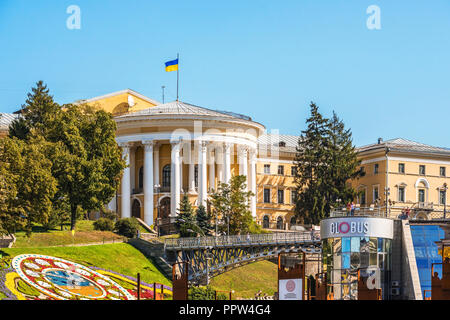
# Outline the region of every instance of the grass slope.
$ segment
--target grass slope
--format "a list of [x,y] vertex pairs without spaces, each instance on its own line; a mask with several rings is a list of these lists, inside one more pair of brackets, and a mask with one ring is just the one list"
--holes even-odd
[[62,231],[58,230],[52,230],[48,231],[44,230],[39,226],[34,226],[32,235],[28,238],[24,232],[19,232],[15,233],[16,241],[13,247],[18,248],[43,247],[90,243],[97,243],[105,241],[117,241],[123,238],[122,237],[112,232],[104,231],[95,231],[93,227],[93,221],[85,220],[81,220],[77,222],[75,234],[73,237],[71,230],[66,230]]
[[230,271],[213,278],[210,283],[213,289],[227,291],[234,290],[233,299],[240,298],[253,298],[256,293],[260,290],[269,295],[273,295],[277,290],[277,265],[268,261],[260,261]]
[[116,244],[96,245],[79,247],[29,248],[11,248],[0,251],[3,255],[7,254],[12,257],[22,254],[40,254],[58,257],[80,263],[87,266],[91,265],[120,273],[128,276],[137,277],[137,273],[141,273],[141,278],[144,282],[151,283],[156,282],[171,286],[171,282],[159,271],[153,262],[148,260],[143,254],[132,246],[125,243]]

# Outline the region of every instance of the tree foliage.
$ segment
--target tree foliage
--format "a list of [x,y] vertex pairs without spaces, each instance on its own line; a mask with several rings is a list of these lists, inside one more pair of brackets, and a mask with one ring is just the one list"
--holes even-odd
[[125,166],[125,162],[115,140],[116,125],[111,114],[101,110],[97,110],[87,105],[70,104],[61,106],[54,102],[46,86],[40,81],[28,96],[26,103],[22,106],[21,117],[13,122],[10,127],[9,136],[13,139],[25,141],[32,146],[37,140],[32,137],[37,137],[50,146],[42,159],[42,164],[51,170],[51,176],[57,181],[57,189],[54,196],[53,201],[60,199],[70,206],[71,230],[75,228],[79,210],[88,211],[99,210],[113,198],[119,184],[121,173]]
[[202,205],[201,205],[197,208],[196,213],[196,221],[197,225],[202,231],[204,235],[211,235],[211,231],[213,230],[213,227],[211,223],[211,216],[207,213],[206,208]]
[[27,142],[14,138],[5,138],[0,143],[0,170],[3,182],[7,184],[7,188],[2,188],[2,203],[3,209],[1,215],[2,228],[8,233],[12,233],[18,228],[24,228],[30,234],[33,222],[44,224],[48,223],[52,209],[52,202],[56,193],[57,187],[57,180],[52,176],[51,167],[51,163],[47,156],[51,151],[51,145],[40,137],[30,136]]
[[363,174],[357,166],[361,165],[352,142],[351,129],[345,129],[344,123],[333,112],[333,119],[328,119],[322,116],[316,104],[310,103],[310,116],[307,120],[307,129],[303,131],[298,141],[297,151],[294,163],[296,170],[295,178],[296,190],[296,201],[295,208],[296,216],[307,224],[317,224],[324,218],[329,216],[331,209],[337,205],[339,200],[343,203],[350,201],[355,197],[356,192],[348,182],[352,179],[359,178]]
[[191,204],[188,198],[185,194],[180,202],[180,207],[178,211],[178,214],[176,218],[176,225],[179,231],[181,237],[194,237],[198,234],[197,230],[196,221],[194,214],[194,211]]
[[219,231],[227,234],[229,226],[229,234],[234,234],[249,233],[254,222],[249,207],[250,199],[254,194],[250,191],[246,191],[246,176],[238,175],[231,178],[229,183],[220,183],[217,191],[211,195],[211,203],[213,215],[219,218]]

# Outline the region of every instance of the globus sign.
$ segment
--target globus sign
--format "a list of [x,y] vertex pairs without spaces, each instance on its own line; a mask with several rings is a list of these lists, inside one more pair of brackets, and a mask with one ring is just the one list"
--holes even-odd
[[349,233],[351,234],[358,233],[362,233],[367,234],[369,231],[369,223],[367,222],[358,222],[354,221],[348,222],[344,221],[339,223],[335,222],[336,223],[331,223],[330,228],[330,232],[333,234],[345,234]]
[[360,217],[347,217],[343,218],[330,218],[322,220],[320,230],[322,239],[330,238],[354,236],[367,237],[375,237],[391,239],[393,238],[393,220],[384,218]]

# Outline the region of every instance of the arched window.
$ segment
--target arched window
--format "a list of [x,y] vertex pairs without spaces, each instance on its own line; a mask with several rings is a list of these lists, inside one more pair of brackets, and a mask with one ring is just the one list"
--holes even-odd
[[171,165],[165,165],[162,172],[163,178],[162,183],[162,187],[170,187],[171,181]]
[[141,189],[143,188],[143,173],[144,169],[142,166],[139,170],[138,179],[138,188]]
[[263,228],[264,228],[268,229],[269,227],[269,218],[266,214],[266,216],[264,216],[263,221]]
[[277,219],[277,229],[282,230],[284,229],[283,223],[283,219],[280,215]]
[[295,226],[297,222],[296,219],[296,217],[294,216],[292,217],[291,217],[290,221],[290,225],[293,226]]

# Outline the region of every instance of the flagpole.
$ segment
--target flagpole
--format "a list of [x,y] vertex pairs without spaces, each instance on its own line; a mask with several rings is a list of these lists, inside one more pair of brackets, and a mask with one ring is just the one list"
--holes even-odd
[[179,54],[177,53],[178,68],[177,69],[177,101],[179,101]]

